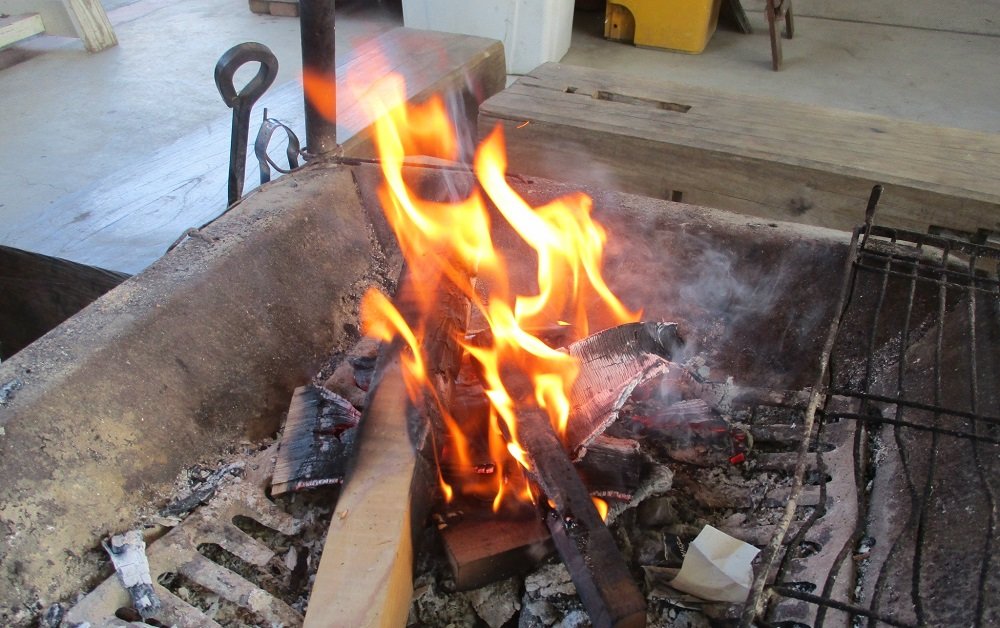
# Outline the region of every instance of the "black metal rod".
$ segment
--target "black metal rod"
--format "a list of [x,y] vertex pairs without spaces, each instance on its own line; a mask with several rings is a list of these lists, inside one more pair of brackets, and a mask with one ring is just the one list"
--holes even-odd
[[914,628],[914,626],[883,614],[857,606],[843,603],[830,598],[819,596],[796,590],[790,587],[777,585],[772,588],[779,595],[804,601],[824,607],[828,607],[877,620],[886,624],[902,628]]
[[[318,156],[335,151],[337,147],[336,134],[336,77],[335,54],[335,0],[300,0],[299,5],[303,71],[322,79],[313,84],[313,98],[304,97],[306,143],[305,150],[308,156]],[[323,110],[319,108],[318,103],[322,103]]]

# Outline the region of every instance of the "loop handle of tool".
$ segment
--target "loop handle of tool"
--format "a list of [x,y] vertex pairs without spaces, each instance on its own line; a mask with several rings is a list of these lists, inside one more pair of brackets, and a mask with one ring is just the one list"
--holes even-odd
[[[244,42],[231,48],[222,55],[216,65],[214,75],[216,84],[222,98],[228,107],[232,108],[241,101],[253,103],[269,88],[276,78],[278,67],[278,62],[275,56],[267,46],[256,42]],[[256,60],[260,65],[256,75],[237,93],[234,83],[234,76],[237,70],[245,64]]]

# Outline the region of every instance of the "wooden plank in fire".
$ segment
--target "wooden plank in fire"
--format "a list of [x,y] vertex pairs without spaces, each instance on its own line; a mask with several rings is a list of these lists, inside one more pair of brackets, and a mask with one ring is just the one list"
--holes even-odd
[[[303,625],[307,628],[334,626],[404,626],[412,593],[412,570],[415,532],[422,526],[435,488],[433,467],[435,442],[440,442],[440,419],[434,403],[428,402],[417,408],[409,401],[400,360],[401,344],[398,340],[384,349],[378,361],[367,408],[361,422],[355,468],[349,472],[334,513]],[[440,286],[435,310],[429,314],[429,332],[422,344],[436,394],[446,403],[451,395],[451,385],[460,363],[457,339],[464,336],[470,305],[455,285]],[[429,289],[414,285],[405,269],[394,304],[408,322],[416,315],[414,291]]]
[[546,414],[537,408],[523,408],[518,411],[518,436],[532,464],[529,473],[545,494],[540,506],[558,552],[569,571],[581,601],[596,628],[625,628],[646,626],[646,602],[632,577],[609,530],[605,525],[588,492],[552,427]]
[[341,626],[405,626],[412,590],[413,543],[410,499],[418,469],[417,456],[408,435],[407,418],[412,409],[407,397],[398,350],[378,371],[373,393],[363,418],[355,467],[349,474],[333,516],[303,626],[310,628]]

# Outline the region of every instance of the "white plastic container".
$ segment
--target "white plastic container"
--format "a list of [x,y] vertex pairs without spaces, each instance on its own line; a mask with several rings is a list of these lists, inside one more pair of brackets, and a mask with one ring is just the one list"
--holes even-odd
[[544,62],[561,60],[568,50],[570,45],[575,0],[402,0],[404,23],[406,27],[472,35],[501,40],[504,45],[508,74],[525,74]]

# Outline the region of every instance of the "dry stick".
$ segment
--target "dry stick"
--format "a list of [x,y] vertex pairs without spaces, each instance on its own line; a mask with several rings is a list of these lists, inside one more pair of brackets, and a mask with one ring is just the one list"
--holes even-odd
[[[740,628],[750,628],[757,617],[763,614],[767,599],[765,589],[770,572],[775,567],[784,539],[794,517],[803,488],[809,446],[818,408],[827,398],[825,385],[831,357],[848,301],[848,295],[854,279],[843,282],[837,305],[838,316],[831,325],[819,359],[820,370],[815,385],[810,393],[803,426],[803,437],[799,444],[797,462],[794,470],[792,491],[777,530],[764,552],[740,618]],[[859,231],[855,229],[845,264],[845,273],[849,278],[852,274],[852,268],[857,258]],[[872,212],[872,200],[869,200],[869,212]]]
[[628,570],[610,532],[606,526],[550,423],[547,415],[535,406],[517,411],[519,439],[531,462],[530,474],[549,500],[555,505],[554,510],[542,505],[543,514],[559,554],[567,567],[581,599],[595,628],[615,627],[620,628],[646,626],[645,600]]

